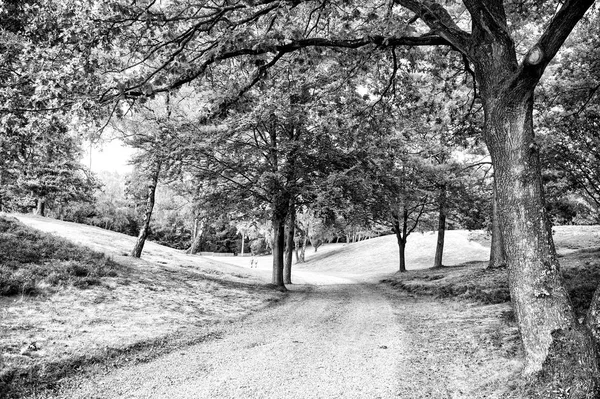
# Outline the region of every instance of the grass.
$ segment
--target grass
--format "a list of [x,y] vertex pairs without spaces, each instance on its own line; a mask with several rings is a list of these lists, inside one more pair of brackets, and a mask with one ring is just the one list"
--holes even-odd
[[0,217],[0,296],[31,295],[39,295],[57,288],[70,285],[81,289],[100,284],[103,277],[114,277],[119,274],[120,266],[105,255],[74,244],[66,240],[47,234],[42,233],[29,228],[14,218]]
[[[496,304],[510,301],[507,268],[487,269],[487,262],[468,262],[455,266],[411,271],[393,276],[382,281],[393,286],[414,294],[435,296],[441,298],[452,298],[473,301],[484,304]],[[562,273],[576,313],[579,320],[585,316],[593,295],[600,282],[600,242],[598,238],[600,230],[597,226],[561,226],[554,228],[554,240],[558,249]],[[489,237],[479,232],[470,235],[472,240],[489,246]]]

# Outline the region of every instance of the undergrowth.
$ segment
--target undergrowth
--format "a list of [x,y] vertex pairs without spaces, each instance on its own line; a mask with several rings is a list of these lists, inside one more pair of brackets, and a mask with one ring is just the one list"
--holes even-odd
[[118,275],[119,265],[103,254],[76,245],[66,240],[47,234],[39,232],[26,226],[15,219],[0,216],[0,296],[27,295],[36,295],[41,293],[46,289],[63,286],[72,286],[83,288],[100,284],[102,277],[114,277]]

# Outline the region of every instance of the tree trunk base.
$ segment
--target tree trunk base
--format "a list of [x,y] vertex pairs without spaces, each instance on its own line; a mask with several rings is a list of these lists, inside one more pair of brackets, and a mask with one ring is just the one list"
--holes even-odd
[[489,262],[486,268],[486,270],[505,269],[507,269],[508,266],[506,262],[497,263],[493,263]]
[[550,398],[591,399],[600,397],[600,380],[598,358],[592,338],[588,332],[581,327],[570,329],[557,330],[552,333],[553,341],[549,349],[549,353],[543,365],[542,370],[529,378],[525,386],[524,397],[535,399]]
[[268,287],[274,290],[281,292],[288,292],[288,290],[285,285],[278,285],[274,284],[270,283],[272,284],[267,284],[267,288]]

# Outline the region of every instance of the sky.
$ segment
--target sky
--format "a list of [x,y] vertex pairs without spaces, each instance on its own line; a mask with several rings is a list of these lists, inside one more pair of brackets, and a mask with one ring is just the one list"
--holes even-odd
[[[131,172],[132,166],[128,165],[128,161],[133,154],[134,150],[124,145],[120,140],[114,139],[114,140],[107,142],[95,144],[92,148],[91,159],[91,168],[92,172],[97,173],[104,171],[126,173]],[[90,167],[90,148],[88,143],[85,150],[84,156],[81,162],[88,167]]]

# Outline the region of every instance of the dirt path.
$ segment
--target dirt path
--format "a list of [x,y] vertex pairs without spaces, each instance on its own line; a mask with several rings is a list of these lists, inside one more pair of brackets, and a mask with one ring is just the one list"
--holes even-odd
[[477,316],[477,306],[465,312],[465,304],[441,303],[407,297],[374,285],[344,284],[345,285],[296,286],[290,298],[283,304],[227,326],[218,339],[180,350],[149,363],[136,365],[91,379],[85,378],[75,382],[76,387],[62,392],[59,398],[362,398],[496,398],[510,374],[516,371],[517,364],[510,364],[488,340],[490,330],[498,328],[496,319]]

